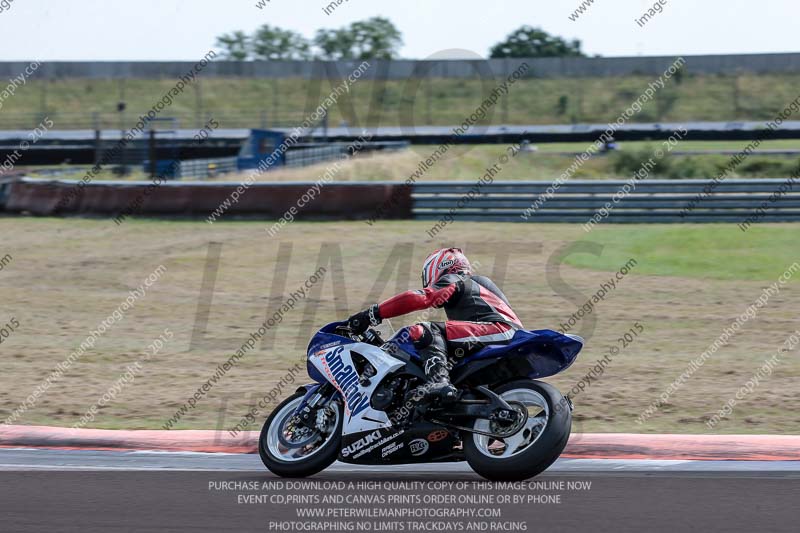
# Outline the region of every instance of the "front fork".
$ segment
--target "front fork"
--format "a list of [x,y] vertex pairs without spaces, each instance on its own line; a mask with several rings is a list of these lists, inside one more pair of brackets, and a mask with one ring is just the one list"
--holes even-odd
[[306,393],[302,401],[295,411],[293,416],[295,416],[300,424],[313,430],[317,429],[317,412],[320,408],[324,408],[330,402],[337,391],[329,382],[322,384],[316,384],[307,386],[298,390],[306,389]]

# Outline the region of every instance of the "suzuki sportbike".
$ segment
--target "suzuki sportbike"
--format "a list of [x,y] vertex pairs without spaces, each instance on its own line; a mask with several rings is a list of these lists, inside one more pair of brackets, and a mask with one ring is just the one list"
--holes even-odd
[[467,357],[450,359],[452,384],[460,391],[455,402],[423,401],[425,378],[421,358],[412,341],[408,327],[400,330],[385,342],[374,328],[356,336],[343,321],[324,326],[310,341],[307,352],[308,375],[315,383],[298,388],[295,394],[278,405],[263,425],[259,442],[260,457],[269,470],[282,477],[304,477],[318,473],[337,460],[351,464],[380,465],[466,461],[475,472],[490,480],[511,481],[528,479],[547,469],[562,452],[570,435],[572,404],[554,386],[538,380],[562,372],[572,364],[583,346],[583,339],[549,330],[528,331],[518,330],[507,345],[490,345]]

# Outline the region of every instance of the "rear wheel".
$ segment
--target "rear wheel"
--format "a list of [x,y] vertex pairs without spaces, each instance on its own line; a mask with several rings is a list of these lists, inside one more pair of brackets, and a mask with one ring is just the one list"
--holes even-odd
[[[556,388],[546,383],[533,380],[519,380],[499,386],[493,391],[514,407],[526,411],[527,419],[519,430],[512,435],[502,439],[473,434],[464,438],[464,450],[467,461],[476,472],[489,480],[504,481],[519,481],[535,476],[547,469],[560,455],[567,443],[571,428],[571,413],[569,409],[556,409],[563,397]],[[486,419],[477,419],[472,427],[476,430],[501,434],[503,429]]]
[[337,458],[341,445],[341,437],[343,422],[343,408],[339,401],[333,401],[318,412],[314,430],[302,425],[294,415],[295,410],[301,405],[304,393],[297,393],[284,401],[275,409],[263,426],[259,440],[259,453],[263,463],[272,472],[283,477],[305,477],[318,473],[332,464]]

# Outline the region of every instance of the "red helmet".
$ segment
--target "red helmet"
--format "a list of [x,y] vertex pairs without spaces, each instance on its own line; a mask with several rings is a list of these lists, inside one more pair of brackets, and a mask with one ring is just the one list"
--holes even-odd
[[437,250],[427,257],[423,265],[422,278],[422,287],[426,288],[436,283],[440,277],[446,274],[471,274],[471,264],[460,248],[449,248]]

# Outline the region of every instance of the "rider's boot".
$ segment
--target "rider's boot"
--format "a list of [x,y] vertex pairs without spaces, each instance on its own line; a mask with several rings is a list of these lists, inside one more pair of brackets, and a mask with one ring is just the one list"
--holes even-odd
[[458,396],[458,390],[450,383],[448,370],[445,357],[439,354],[436,354],[426,358],[424,370],[427,378],[425,384],[421,387],[424,392],[423,401],[431,402],[437,399],[444,404],[455,402]]

